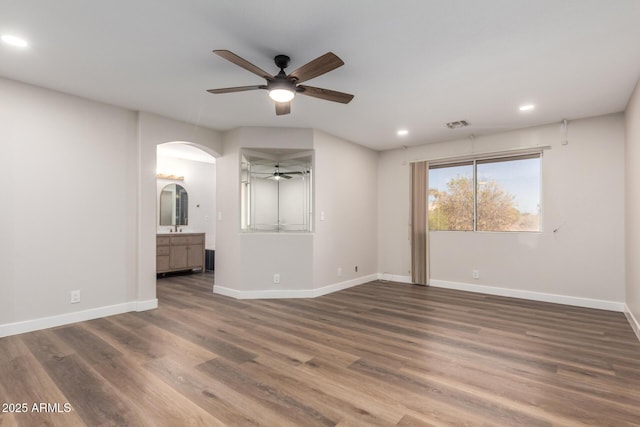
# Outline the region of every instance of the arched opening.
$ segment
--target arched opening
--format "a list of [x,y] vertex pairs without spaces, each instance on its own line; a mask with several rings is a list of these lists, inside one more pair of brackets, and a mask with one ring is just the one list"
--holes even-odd
[[168,274],[187,272],[211,274],[215,270],[216,204],[216,159],[210,149],[193,143],[182,141],[174,141],[156,145],[156,212],[155,216],[156,232],[156,274],[160,278]]

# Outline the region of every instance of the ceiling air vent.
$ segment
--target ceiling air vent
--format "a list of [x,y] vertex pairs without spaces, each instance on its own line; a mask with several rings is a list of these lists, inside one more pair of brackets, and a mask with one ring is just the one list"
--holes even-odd
[[468,122],[464,120],[459,120],[461,121],[456,121],[447,123],[446,126],[451,129],[455,129],[464,127],[469,126],[469,123]]

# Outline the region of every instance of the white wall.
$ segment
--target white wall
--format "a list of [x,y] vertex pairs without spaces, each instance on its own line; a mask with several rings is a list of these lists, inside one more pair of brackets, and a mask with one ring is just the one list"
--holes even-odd
[[[183,233],[206,233],[206,249],[215,249],[216,203],[216,175],[215,164],[183,159],[164,157],[157,158],[158,171],[165,171],[169,174],[184,176],[184,181],[174,181],[161,179],[157,179],[157,204],[159,202],[162,189],[169,184],[178,184],[184,187],[188,194],[188,225],[180,227]],[[159,204],[158,205],[156,220],[158,233],[167,233],[173,231],[173,226],[159,226]]]
[[[224,155],[217,160],[218,182],[225,179],[230,184],[218,187],[218,210],[224,220],[218,223],[216,278],[215,291],[236,297],[313,296],[371,279],[377,273],[376,258],[377,195],[376,186],[377,153],[371,150],[326,134],[308,129],[268,128],[241,128],[228,132],[225,136]],[[315,149],[314,183],[315,187],[315,233],[240,233],[239,194],[239,152],[241,148],[264,148]],[[280,273],[280,284],[273,284],[273,273]],[[343,275],[337,276],[337,267],[343,268]],[[325,221],[320,221],[320,211],[325,212]]]
[[[378,183],[379,191],[379,271],[401,278],[409,276],[410,265],[408,231],[409,203],[409,171],[408,162],[535,146],[553,146],[543,155],[543,199],[542,204],[544,229],[542,233],[502,233],[430,232],[430,260],[432,284],[518,296],[620,310],[625,297],[624,282],[624,117],[620,114],[569,122],[568,145],[560,145],[563,138],[559,124],[529,128],[497,135],[422,146],[385,152],[380,155]],[[480,269],[480,280],[472,280],[472,269]]]
[[[5,188],[0,216],[2,227],[0,242],[0,336],[21,331],[22,326],[15,323],[129,302],[137,299],[137,131],[137,116],[135,112],[0,78],[0,139],[1,143],[0,168]],[[72,306],[69,302],[71,290],[81,290],[81,302]]]
[[[377,152],[319,131],[314,131],[315,165],[314,175],[315,181],[315,231],[314,250],[314,287],[320,288],[347,281],[369,276],[378,273],[376,256],[378,247],[377,230],[378,215],[377,170]],[[338,268],[342,268],[342,276],[337,276]],[[322,211],[325,219],[321,220]]]
[[[156,217],[157,203],[156,199],[157,187],[156,172],[157,162],[156,157],[158,144],[177,141],[190,143],[216,157],[222,154],[222,134],[214,130],[197,126],[183,122],[144,112],[139,112],[138,117],[138,151],[139,155],[138,174],[138,225],[139,229],[138,238],[138,300],[144,300],[155,299],[156,283]],[[218,181],[217,186],[225,184]]]
[[640,161],[640,83],[634,90],[626,110],[626,153],[625,157],[626,163],[625,169],[626,173],[626,269],[626,312],[639,338],[640,338],[640,229],[640,169],[638,165]]
[[[217,209],[222,218],[217,225],[216,258],[216,282],[214,291],[241,298],[249,296],[270,296],[259,292],[272,291],[271,295],[281,295],[285,292],[306,287],[311,277],[312,247],[305,239],[312,239],[311,235],[299,236],[282,233],[253,233],[249,235],[240,233],[240,149],[245,148],[275,148],[309,150],[313,148],[313,135],[311,129],[247,127],[228,131],[224,136],[224,154],[216,160],[218,189],[217,194]],[[273,273],[281,273],[281,283],[274,286],[273,281]]]
[[[69,95],[0,78],[0,140],[2,144],[0,171],[7,186],[0,211],[0,221],[4,226],[0,240],[0,336],[8,335],[128,311],[155,308],[156,160],[156,144],[172,141],[190,141],[214,154],[222,152],[220,132],[144,113],[138,113]],[[71,290],[81,290],[81,302],[73,305],[69,303]]]

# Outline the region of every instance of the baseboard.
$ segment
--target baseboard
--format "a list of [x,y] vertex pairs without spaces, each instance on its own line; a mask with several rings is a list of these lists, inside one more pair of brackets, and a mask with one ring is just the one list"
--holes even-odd
[[157,308],[158,304],[157,299],[143,301],[136,301],[102,307],[47,317],[0,325],[0,338],[59,326],[120,314],[133,311],[142,311]]
[[471,284],[467,283],[454,282],[430,279],[430,286],[436,287],[466,291],[471,292],[532,300],[546,302],[598,309],[620,312],[624,312],[624,302],[619,302],[593,299],[530,291]]
[[214,285],[213,292],[222,295],[231,297],[237,299],[277,299],[300,298],[313,298],[366,283],[373,281],[378,279],[378,273],[349,280],[314,289],[289,290],[277,289],[273,289],[250,291],[243,291],[217,285]]
[[143,301],[137,301],[136,303],[136,307],[135,311],[139,312],[144,311],[150,310],[158,308],[158,300],[156,297],[155,299]]
[[406,276],[394,275],[390,273],[378,273],[377,278],[378,280],[383,281],[388,281],[404,283],[410,284],[413,283],[410,276]]
[[313,298],[312,290],[282,290],[270,289],[266,290],[244,291],[234,289],[214,284],[213,291],[216,294],[227,296],[236,299],[262,299],[307,298]]
[[625,304],[624,309],[624,313],[631,326],[637,337],[640,341],[640,324],[631,311],[628,306],[628,305]]
[[364,276],[346,281],[341,282],[330,285],[325,286],[314,290],[314,297],[320,296],[346,289],[356,286],[374,281],[378,279],[378,274],[373,274]]
[[[444,288],[484,294],[502,296],[546,302],[562,304],[575,306],[621,312],[625,311],[624,304],[625,303],[605,300],[600,300],[530,291],[473,284],[440,280],[434,279],[430,279],[429,284],[434,287]],[[378,279],[382,281],[391,281],[403,283],[412,283],[411,277],[407,276],[394,275],[387,273],[378,273]]]

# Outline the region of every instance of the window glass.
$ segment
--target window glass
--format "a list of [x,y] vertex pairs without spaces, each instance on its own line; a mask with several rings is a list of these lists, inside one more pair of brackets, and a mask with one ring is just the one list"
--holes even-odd
[[428,202],[429,230],[473,231],[473,215],[474,211],[473,190],[473,163],[469,162],[464,164],[457,164],[449,166],[429,168],[429,197]]
[[430,166],[429,175],[428,217],[430,230],[443,231],[524,231],[537,232],[541,230],[540,202],[541,198],[541,153],[500,158],[473,160],[462,162]]
[[525,158],[477,162],[477,231],[540,231],[540,156],[533,158]]

